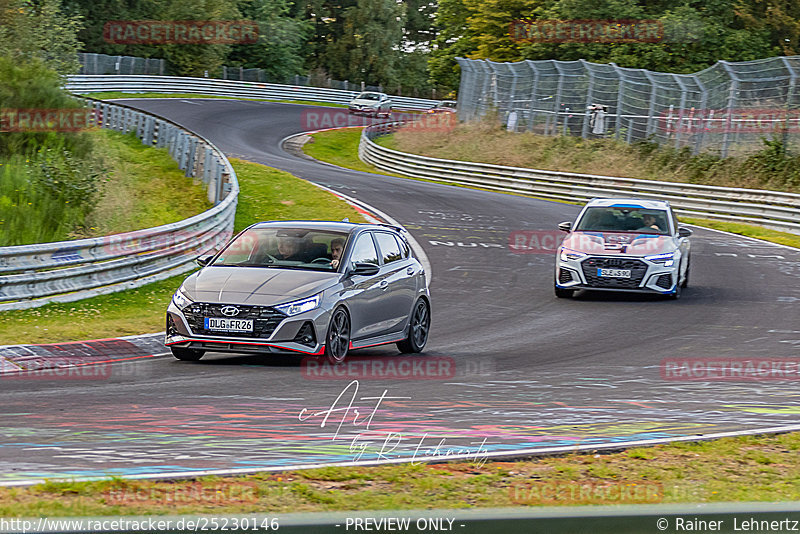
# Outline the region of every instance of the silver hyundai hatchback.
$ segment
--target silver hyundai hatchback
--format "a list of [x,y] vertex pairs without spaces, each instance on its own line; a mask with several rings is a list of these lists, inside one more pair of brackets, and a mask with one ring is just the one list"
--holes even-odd
[[280,221],[254,224],[240,233],[218,253],[197,260],[203,268],[187,278],[174,295],[166,314],[166,344],[177,359],[198,360],[207,352],[291,353],[324,356],[333,363],[342,362],[351,349],[394,343],[402,353],[422,352],[427,342],[431,319],[431,302],[425,270],[413,254],[403,229],[388,225],[309,221]]

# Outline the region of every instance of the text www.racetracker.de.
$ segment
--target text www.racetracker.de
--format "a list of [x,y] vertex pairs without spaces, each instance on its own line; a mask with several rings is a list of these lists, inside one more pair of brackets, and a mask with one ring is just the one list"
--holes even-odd
[[10,519],[0,518],[0,531],[20,532],[24,534],[37,532],[68,531],[96,532],[107,531],[172,531],[172,530],[201,532],[206,531],[229,531],[248,530],[261,531],[278,530],[279,522],[277,518],[260,516],[242,517],[214,517],[210,516],[174,519],[143,518],[137,519],[128,518],[78,519],[52,519],[48,518],[28,519]]

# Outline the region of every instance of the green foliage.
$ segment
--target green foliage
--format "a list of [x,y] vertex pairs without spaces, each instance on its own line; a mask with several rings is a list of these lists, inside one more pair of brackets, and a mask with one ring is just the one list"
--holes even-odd
[[229,66],[241,66],[247,68],[261,68],[265,70],[269,80],[289,81],[291,76],[303,73],[305,59],[303,55],[306,42],[313,28],[310,22],[290,15],[291,2],[287,0],[243,0],[240,5],[243,16],[258,23],[259,27],[259,38],[257,43],[234,45],[226,63]]
[[320,57],[320,67],[324,68],[333,78],[376,85],[391,85],[397,83],[397,65],[402,36],[402,26],[405,15],[401,5],[393,0],[357,0],[356,4],[341,11],[341,34],[324,48]]
[[63,75],[77,73],[79,68],[77,54],[81,45],[77,38],[77,33],[81,27],[80,17],[66,15],[61,9],[60,0],[40,0],[36,1],[18,0],[0,0],[0,56],[10,57],[17,62],[29,62],[40,59],[51,69]]
[[[57,73],[46,66],[44,62],[37,58],[22,63],[9,57],[0,57],[0,109],[8,110],[12,113],[16,110],[50,110],[81,109],[82,105],[61,88],[61,80]],[[0,158],[13,154],[24,154],[35,151],[41,147],[51,145],[61,146],[80,155],[88,154],[92,145],[84,132],[17,132],[11,131],[0,134]]]
[[[455,87],[458,80],[453,71],[455,57],[486,58],[496,61],[515,61],[530,59],[586,60],[599,63],[615,62],[618,66],[681,73],[695,72],[710,66],[719,60],[742,61],[769,57],[785,53],[796,53],[796,37],[800,32],[800,4],[766,0],[746,3],[742,0],[716,0],[700,3],[679,3],[669,0],[646,2],[634,0],[617,0],[610,2],[598,2],[591,0],[441,0],[437,17],[440,33],[430,60],[431,75],[437,82]],[[664,40],[654,43],[588,43],[584,42],[544,43],[514,42],[509,33],[509,23],[520,19],[551,20],[658,20],[664,27]]]
[[[220,71],[231,48],[231,45],[213,44],[173,44],[171,45],[156,45],[162,52],[170,72],[180,76],[192,76],[203,77],[206,71],[213,73]],[[237,20],[242,18],[234,0],[172,0],[167,3],[162,3],[163,7],[158,14],[159,20]]]
[[55,241],[67,239],[84,224],[96,201],[100,169],[93,161],[76,158],[68,149],[48,147],[28,156],[13,156],[0,164],[0,230],[0,246],[6,246]]

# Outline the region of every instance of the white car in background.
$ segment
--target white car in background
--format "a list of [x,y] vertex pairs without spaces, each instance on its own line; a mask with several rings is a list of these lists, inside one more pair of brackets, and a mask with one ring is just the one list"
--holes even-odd
[[388,95],[383,93],[367,91],[359,94],[349,103],[348,109],[348,113],[361,113],[377,117],[381,115],[389,117],[392,111],[392,103]]
[[583,209],[574,223],[566,222],[559,223],[559,229],[568,233],[558,250],[555,268],[555,295],[560,298],[568,297],[579,289],[658,293],[677,299],[688,283],[690,262],[690,244],[688,238],[692,233],[688,228],[680,227],[668,201],[616,198],[592,199]]

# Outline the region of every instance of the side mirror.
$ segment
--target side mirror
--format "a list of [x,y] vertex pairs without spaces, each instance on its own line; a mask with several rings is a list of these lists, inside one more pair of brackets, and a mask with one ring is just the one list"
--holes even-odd
[[376,274],[380,271],[380,267],[372,263],[360,262],[355,264],[350,268],[349,274],[354,275],[371,276]]
[[203,256],[198,258],[195,260],[197,264],[201,267],[204,267],[208,265],[213,257],[213,255],[206,255],[208,256]]
[[678,237],[682,238],[686,238],[692,235],[693,233],[691,229],[684,227],[679,227],[678,230]]
[[572,229],[572,222],[566,221],[567,222],[562,222],[558,224],[558,229],[565,232],[569,233]]

